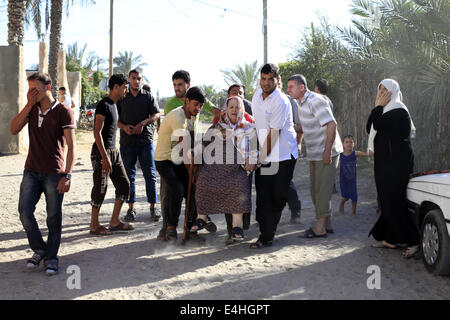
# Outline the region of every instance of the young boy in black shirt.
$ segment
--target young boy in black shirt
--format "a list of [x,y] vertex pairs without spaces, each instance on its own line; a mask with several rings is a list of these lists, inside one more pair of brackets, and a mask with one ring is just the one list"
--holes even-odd
[[[128,79],[123,74],[114,74],[109,80],[108,86],[110,90],[109,96],[101,100],[98,104],[96,108],[94,130],[95,143],[93,145],[91,153],[91,159],[94,171],[94,185],[92,189],[91,196],[92,213],[91,218],[90,233],[94,235],[108,235],[115,231],[127,231],[135,229],[131,225],[123,223],[119,220],[120,211],[124,202],[129,197],[130,185],[119,151],[115,146],[118,117],[116,102],[126,94],[128,87]],[[116,189],[114,207],[108,230],[99,224],[99,212],[107,191],[108,173]]]

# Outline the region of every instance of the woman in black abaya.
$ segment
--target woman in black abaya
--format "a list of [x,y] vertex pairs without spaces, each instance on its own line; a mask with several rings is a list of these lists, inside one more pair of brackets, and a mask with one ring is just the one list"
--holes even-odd
[[408,211],[406,193],[409,176],[413,172],[414,160],[410,139],[411,131],[415,129],[407,108],[402,102],[402,97],[398,83],[390,79],[385,79],[379,84],[375,107],[370,114],[367,124],[367,130],[369,134],[369,148],[373,144],[374,154],[374,163],[376,187],[381,207],[381,215],[369,234],[373,236],[377,241],[381,241],[381,246],[389,248],[395,248],[400,244],[406,244],[409,248],[401,254],[407,259],[418,251],[420,239],[419,233]]

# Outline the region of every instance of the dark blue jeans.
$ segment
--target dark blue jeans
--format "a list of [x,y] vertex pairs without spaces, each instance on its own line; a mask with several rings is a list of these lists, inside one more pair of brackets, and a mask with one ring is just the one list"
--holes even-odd
[[157,182],[154,158],[154,148],[152,143],[147,144],[147,145],[139,147],[121,147],[120,151],[122,159],[130,184],[130,194],[127,203],[135,203],[136,201],[135,181],[136,173],[136,165],[138,158],[144,176],[146,187],[146,194],[148,203],[157,203],[158,200],[157,195]]
[[[61,242],[62,220],[62,210],[63,194],[59,194],[57,190],[57,186],[62,176],[61,174],[44,174],[33,172],[25,169],[20,189],[19,204],[19,209],[20,219],[26,232],[30,247],[35,253],[45,257],[45,263],[58,263],[57,255]],[[38,202],[42,193],[44,193],[46,202],[48,236],[47,243],[44,242],[36,220],[34,214]]]

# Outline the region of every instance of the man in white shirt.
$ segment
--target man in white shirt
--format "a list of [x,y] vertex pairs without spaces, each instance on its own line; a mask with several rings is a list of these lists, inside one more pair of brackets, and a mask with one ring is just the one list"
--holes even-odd
[[72,108],[72,103],[70,95],[66,92],[66,88],[64,87],[60,87],[58,91],[59,95],[59,97],[58,101],[65,106],[69,108]]
[[255,92],[252,102],[252,113],[255,121],[260,149],[260,160],[263,165],[256,171],[255,182],[257,196],[256,203],[256,219],[259,223],[260,235],[257,241],[249,247],[255,249],[271,246],[282,211],[286,204],[289,185],[292,179],[298,152],[296,138],[296,133],[293,126],[292,108],[288,97],[277,88],[280,76],[277,66],[270,64],[265,64],[261,70],[260,88]]
[[301,141],[304,136],[307,152],[307,158],[310,163],[310,185],[311,197],[316,210],[316,217],[317,221],[315,226],[307,230],[301,237],[307,238],[326,237],[328,233],[334,233],[331,224],[331,199],[334,181],[339,161],[339,155],[343,150],[342,144],[337,129],[337,124],[332,111],[327,101],[322,95],[309,91],[305,77],[301,75],[293,75],[288,80],[288,91],[291,97],[298,100],[299,104],[299,113],[301,126],[300,133],[302,137],[299,140],[299,150],[301,146]]

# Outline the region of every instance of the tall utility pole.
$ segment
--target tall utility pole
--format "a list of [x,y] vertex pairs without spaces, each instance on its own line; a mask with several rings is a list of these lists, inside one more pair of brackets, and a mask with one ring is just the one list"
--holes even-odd
[[113,14],[114,0],[110,0],[110,41],[109,60],[109,77],[111,77],[113,73]]
[[268,61],[268,46],[267,27],[267,0],[263,0],[263,23],[264,41],[264,63],[265,65]]

